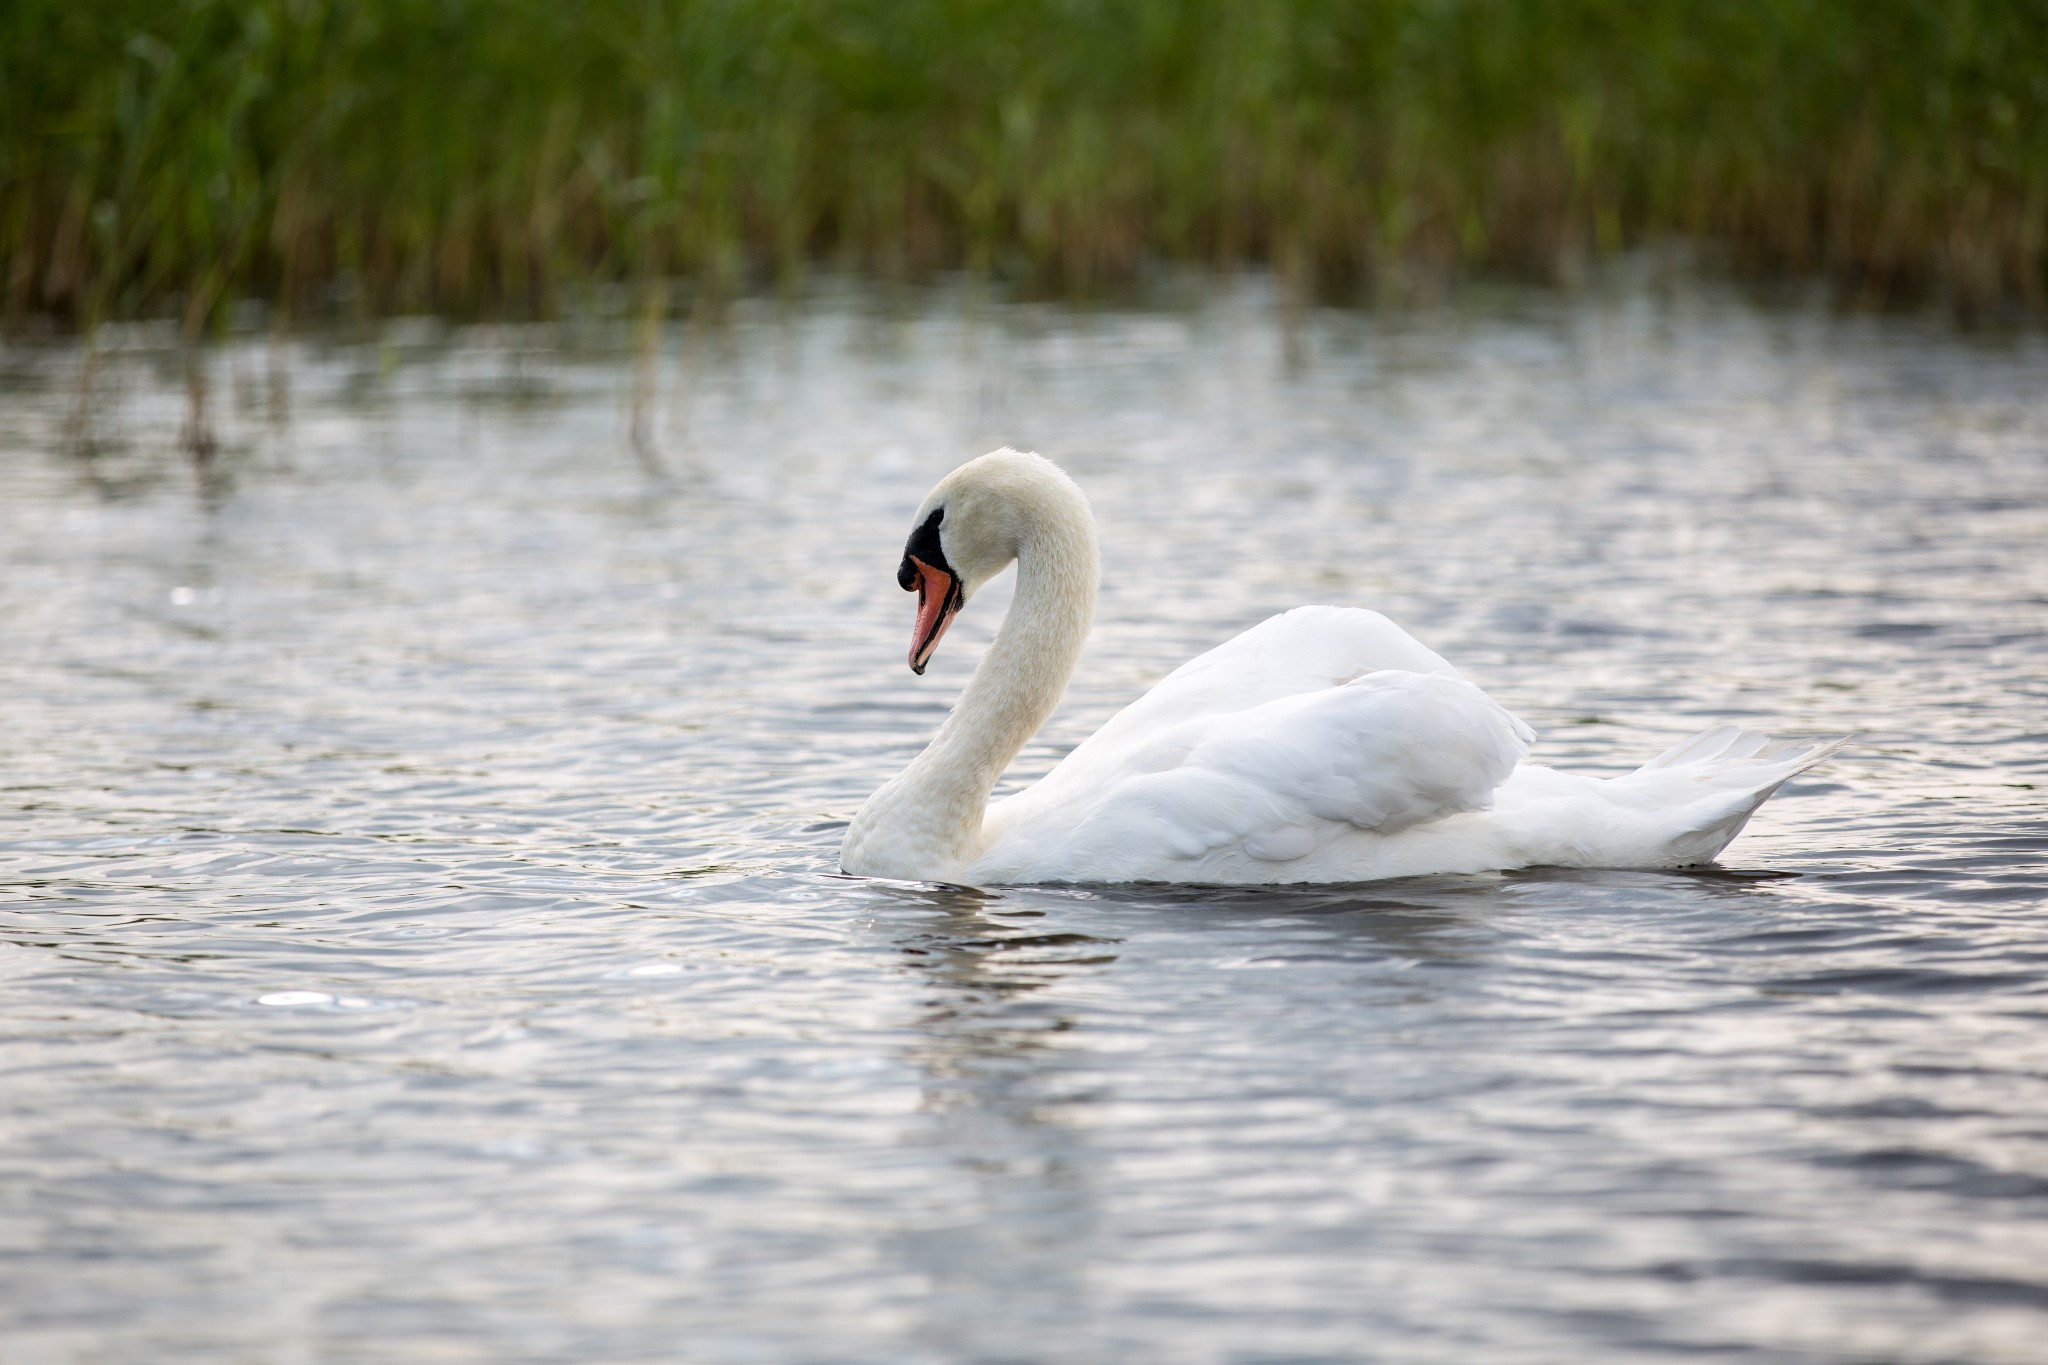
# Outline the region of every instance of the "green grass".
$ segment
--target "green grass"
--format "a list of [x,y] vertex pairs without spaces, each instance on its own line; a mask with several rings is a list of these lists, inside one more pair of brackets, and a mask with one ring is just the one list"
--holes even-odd
[[195,335],[240,296],[296,307],[351,296],[366,311],[544,314],[585,283],[692,277],[722,288],[826,260],[900,274],[967,266],[1084,290],[1129,277],[1149,260],[1268,261],[1294,282],[1339,286],[1475,267],[1539,274],[1666,235],[1712,239],[1750,268],[1823,273],[1872,298],[1936,290],[1967,305],[2048,300],[2048,0],[825,0],[10,0],[0,8],[0,298],[8,316],[53,315],[79,322],[174,311]]

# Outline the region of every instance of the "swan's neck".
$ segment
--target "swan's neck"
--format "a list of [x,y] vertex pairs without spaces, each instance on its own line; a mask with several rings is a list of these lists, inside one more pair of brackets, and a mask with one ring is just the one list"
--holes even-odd
[[1084,513],[1032,529],[1019,544],[1017,588],[1001,628],[956,705],[931,743],[903,772],[871,797],[850,826],[841,864],[849,871],[910,879],[943,880],[957,878],[982,850],[984,814],[991,792],[1007,765],[1057,707],[1089,631],[1097,591],[1098,565],[1093,529]]

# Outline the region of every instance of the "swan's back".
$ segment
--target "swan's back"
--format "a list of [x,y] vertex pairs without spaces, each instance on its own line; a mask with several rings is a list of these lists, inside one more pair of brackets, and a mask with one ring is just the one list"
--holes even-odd
[[1102,727],[1035,786],[989,808],[987,852],[975,870],[985,880],[1143,880],[1278,881],[1351,879],[1360,833],[1379,839],[1485,805],[1522,758],[1533,737],[1529,729],[1392,622],[1372,611],[1305,606],[1268,620],[1184,665]]
[[1235,712],[1283,697],[1334,687],[1373,671],[1389,669],[1457,677],[1455,668],[1390,620],[1370,610],[1325,606],[1302,606],[1272,617],[1180,666],[1103,726],[1074,752],[1102,744],[1114,745],[1182,721],[1225,712]]

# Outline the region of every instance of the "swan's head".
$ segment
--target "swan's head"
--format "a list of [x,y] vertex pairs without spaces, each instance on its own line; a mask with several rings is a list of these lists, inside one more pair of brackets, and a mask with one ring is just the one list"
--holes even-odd
[[911,670],[921,675],[954,617],[980,587],[1016,560],[1028,541],[1048,531],[1080,529],[1092,551],[1092,518],[1083,494],[1061,469],[1039,455],[1004,448],[973,460],[954,470],[930,492],[917,512],[898,573],[899,585],[918,594],[918,610],[909,657]]

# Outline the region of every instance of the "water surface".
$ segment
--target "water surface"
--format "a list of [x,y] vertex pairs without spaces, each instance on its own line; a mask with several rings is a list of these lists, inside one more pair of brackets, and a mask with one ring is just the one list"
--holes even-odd
[[[220,455],[202,471],[180,454],[181,367],[148,329],[108,335],[81,431],[76,348],[15,346],[0,367],[0,1335],[7,1360],[1386,1361],[2039,1361],[2048,1324],[2048,345],[1662,287],[1473,297],[1428,313],[1311,313],[1290,339],[1251,283],[1129,312],[842,289],[739,307],[725,328],[669,338],[632,443],[633,359],[606,330],[391,328],[286,345],[238,340],[210,362]],[[1537,727],[1544,762],[1611,773],[1720,720],[1859,743],[1769,803],[1715,871],[1523,873],[1305,891],[1090,888],[975,893],[835,876],[843,822],[934,728],[992,632],[1003,592],[978,600],[922,680],[904,669],[912,603],[892,582],[910,512],[953,463],[1002,443],[1046,452],[1090,491],[1105,539],[1103,609],[1067,703],[1012,774],[1026,781],[1178,661],[1281,608],[1316,600],[1383,609]]]

